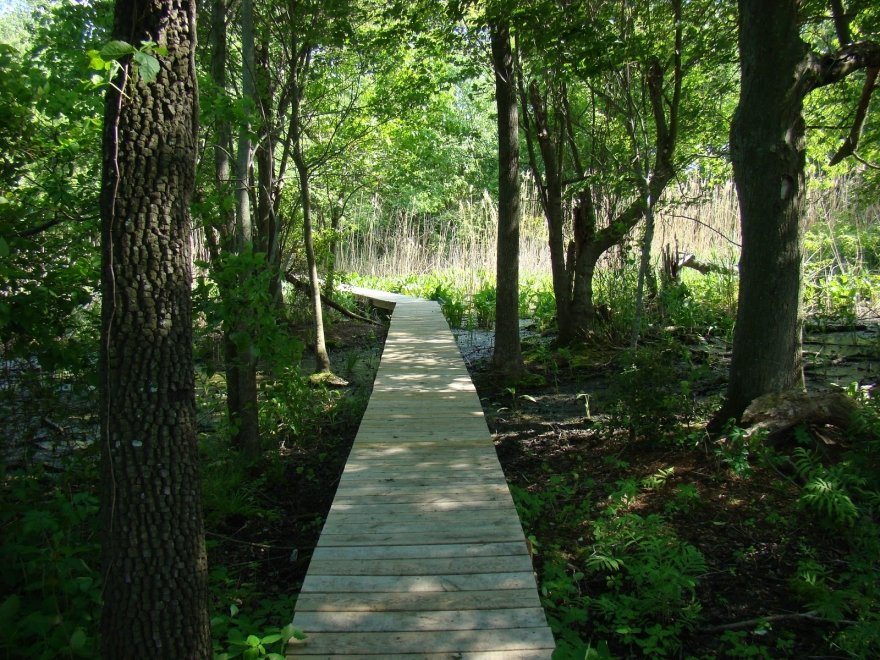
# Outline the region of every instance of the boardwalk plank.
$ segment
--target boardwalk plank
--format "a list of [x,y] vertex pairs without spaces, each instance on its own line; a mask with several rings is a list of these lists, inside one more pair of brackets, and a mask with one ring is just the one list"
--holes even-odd
[[540,602],[534,589],[505,590],[403,593],[337,593],[329,594],[312,592],[303,594],[297,599],[296,608],[298,612],[407,611],[478,610],[482,609],[497,610],[509,608],[531,608],[540,607]]
[[449,592],[454,591],[511,590],[534,588],[535,583],[533,573],[529,572],[507,573],[405,576],[324,576],[308,573],[302,588],[303,593],[313,592],[332,593],[381,593]]
[[463,610],[376,612],[372,611],[360,612],[303,612],[300,617],[300,625],[314,632],[347,632],[353,627],[367,632],[420,631],[453,631],[460,630],[485,631],[515,627],[529,628],[544,625],[544,612],[539,606],[535,608],[513,608],[494,610]]
[[411,559],[378,559],[364,560],[344,559],[336,560],[312,558],[309,570],[317,575],[357,575],[380,576],[405,576],[431,574],[431,575],[524,572],[532,570],[531,561],[527,555],[513,555],[494,557],[473,557],[435,558],[427,556]]
[[428,546],[407,545],[401,546],[366,546],[332,547],[328,546],[316,548],[313,559],[335,559],[348,558],[357,560],[376,559],[408,559],[422,557],[490,557],[520,554],[524,554],[527,549],[523,540],[511,542],[455,544],[435,544]]
[[472,653],[485,651],[508,652],[507,658],[513,657],[510,652],[546,649],[545,658],[549,658],[554,645],[549,629],[537,627],[488,631],[356,632],[318,634],[311,637],[302,648],[295,651],[296,657],[303,657],[310,654],[367,653],[388,656],[391,648],[397,653],[419,653],[429,649],[436,653]]
[[523,532],[489,434],[480,400],[437,304],[368,290],[363,295],[396,304],[372,394],[299,596],[294,624],[309,634],[308,642],[291,646],[288,657],[365,658],[482,658],[486,659],[549,658],[555,646],[540,603]]

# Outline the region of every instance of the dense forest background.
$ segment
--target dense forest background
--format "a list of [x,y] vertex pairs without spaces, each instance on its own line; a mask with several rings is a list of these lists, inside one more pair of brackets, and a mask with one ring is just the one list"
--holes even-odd
[[[392,0],[140,2],[17,0],[0,5],[0,391],[3,560],[0,648],[7,657],[96,657],[131,643],[128,628],[100,610],[127,589],[112,580],[115,505],[140,475],[140,438],[115,453],[108,438],[165,423],[156,394],[166,359],[193,399],[191,456],[182,440],[169,456],[192,469],[154,474],[195,489],[199,521],[187,532],[133,526],[139,533],[199,536],[192,565],[205,574],[181,591],[203,640],[191,657],[279,657],[295,633],[289,624],[300,580],[367,398],[385,322],[336,285],[361,284],[437,299],[470,360],[535,557],[541,593],[563,657],[691,655],[874,657],[880,649],[879,413],[872,395],[880,353],[880,124],[872,97],[880,65],[880,11],[871,1],[785,1],[771,9],[747,0],[637,0],[397,3]],[[183,317],[162,316],[155,303],[168,281],[188,276]],[[186,115],[190,146],[150,129]],[[148,177],[184,162],[180,194]],[[124,311],[144,327],[155,333],[125,335]],[[170,229],[157,220],[180,198]],[[131,385],[141,398],[113,397]]]

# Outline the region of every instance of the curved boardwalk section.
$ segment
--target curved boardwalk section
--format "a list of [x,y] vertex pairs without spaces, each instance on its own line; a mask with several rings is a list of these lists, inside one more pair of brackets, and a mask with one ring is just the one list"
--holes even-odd
[[540,604],[521,526],[490,438],[476,391],[437,303],[372,291],[354,290],[358,295],[396,304],[374,389],[296,605],[294,625],[308,635],[306,642],[291,649],[288,657],[517,658],[549,658],[555,645]]

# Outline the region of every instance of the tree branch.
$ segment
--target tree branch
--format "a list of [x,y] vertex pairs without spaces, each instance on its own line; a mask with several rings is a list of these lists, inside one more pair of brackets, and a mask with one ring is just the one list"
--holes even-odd
[[804,613],[797,613],[770,615],[763,617],[755,618],[732,623],[719,625],[701,629],[701,632],[713,633],[755,627],[763,623],[779,621],[804,619],[815,622],[851,625],[856,625],[857,622],[849,620],[834,620],[818,616],[817,610]]
[[835,165],[854,153],[857,148],[873,91],[876,87],[877,76],[880,71],[877,67],[871,67],[867,69],[866,76],[862,90],[856,109],[854,120],[849,134],[836,153],[829,162],[830,165]]
[[802,75],[802,85],[804,97],[815,89],[839,82],[857,70],[867,68],[880,68],[880,44],[870,41],[847,44],[834,52],[821,55],[810,53]]
[[45,222],[35,227],[20,231],[15,234],[20,238],[25,238],[33,236],[43,232],[59,224],[63,221],[63,218],[59,218],[55,218]]

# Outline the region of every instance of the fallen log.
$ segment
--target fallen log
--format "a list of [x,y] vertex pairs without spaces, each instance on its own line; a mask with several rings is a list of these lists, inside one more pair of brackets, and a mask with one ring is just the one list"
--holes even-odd
[[[365,316],[357,314],[348,310],[334,301],[323,293],[320,294],[321,299],[324,304],[351,319],[381,326],[380,322]],[[292,273],[288,272],[284,274],[286,281],[305,293],[310,295],[311,289],[309,284],[298,279]]]
[[816,425],[831,425],[845,430],[849,428],[859,407],[856,401],[841,392],[806,392],[799,390],[791,390],[784,392],[765,395],[756,399],[748,406],[741,419],[741,425],[752,434],[765,430],[769,437],[777,437],[801,424]]

